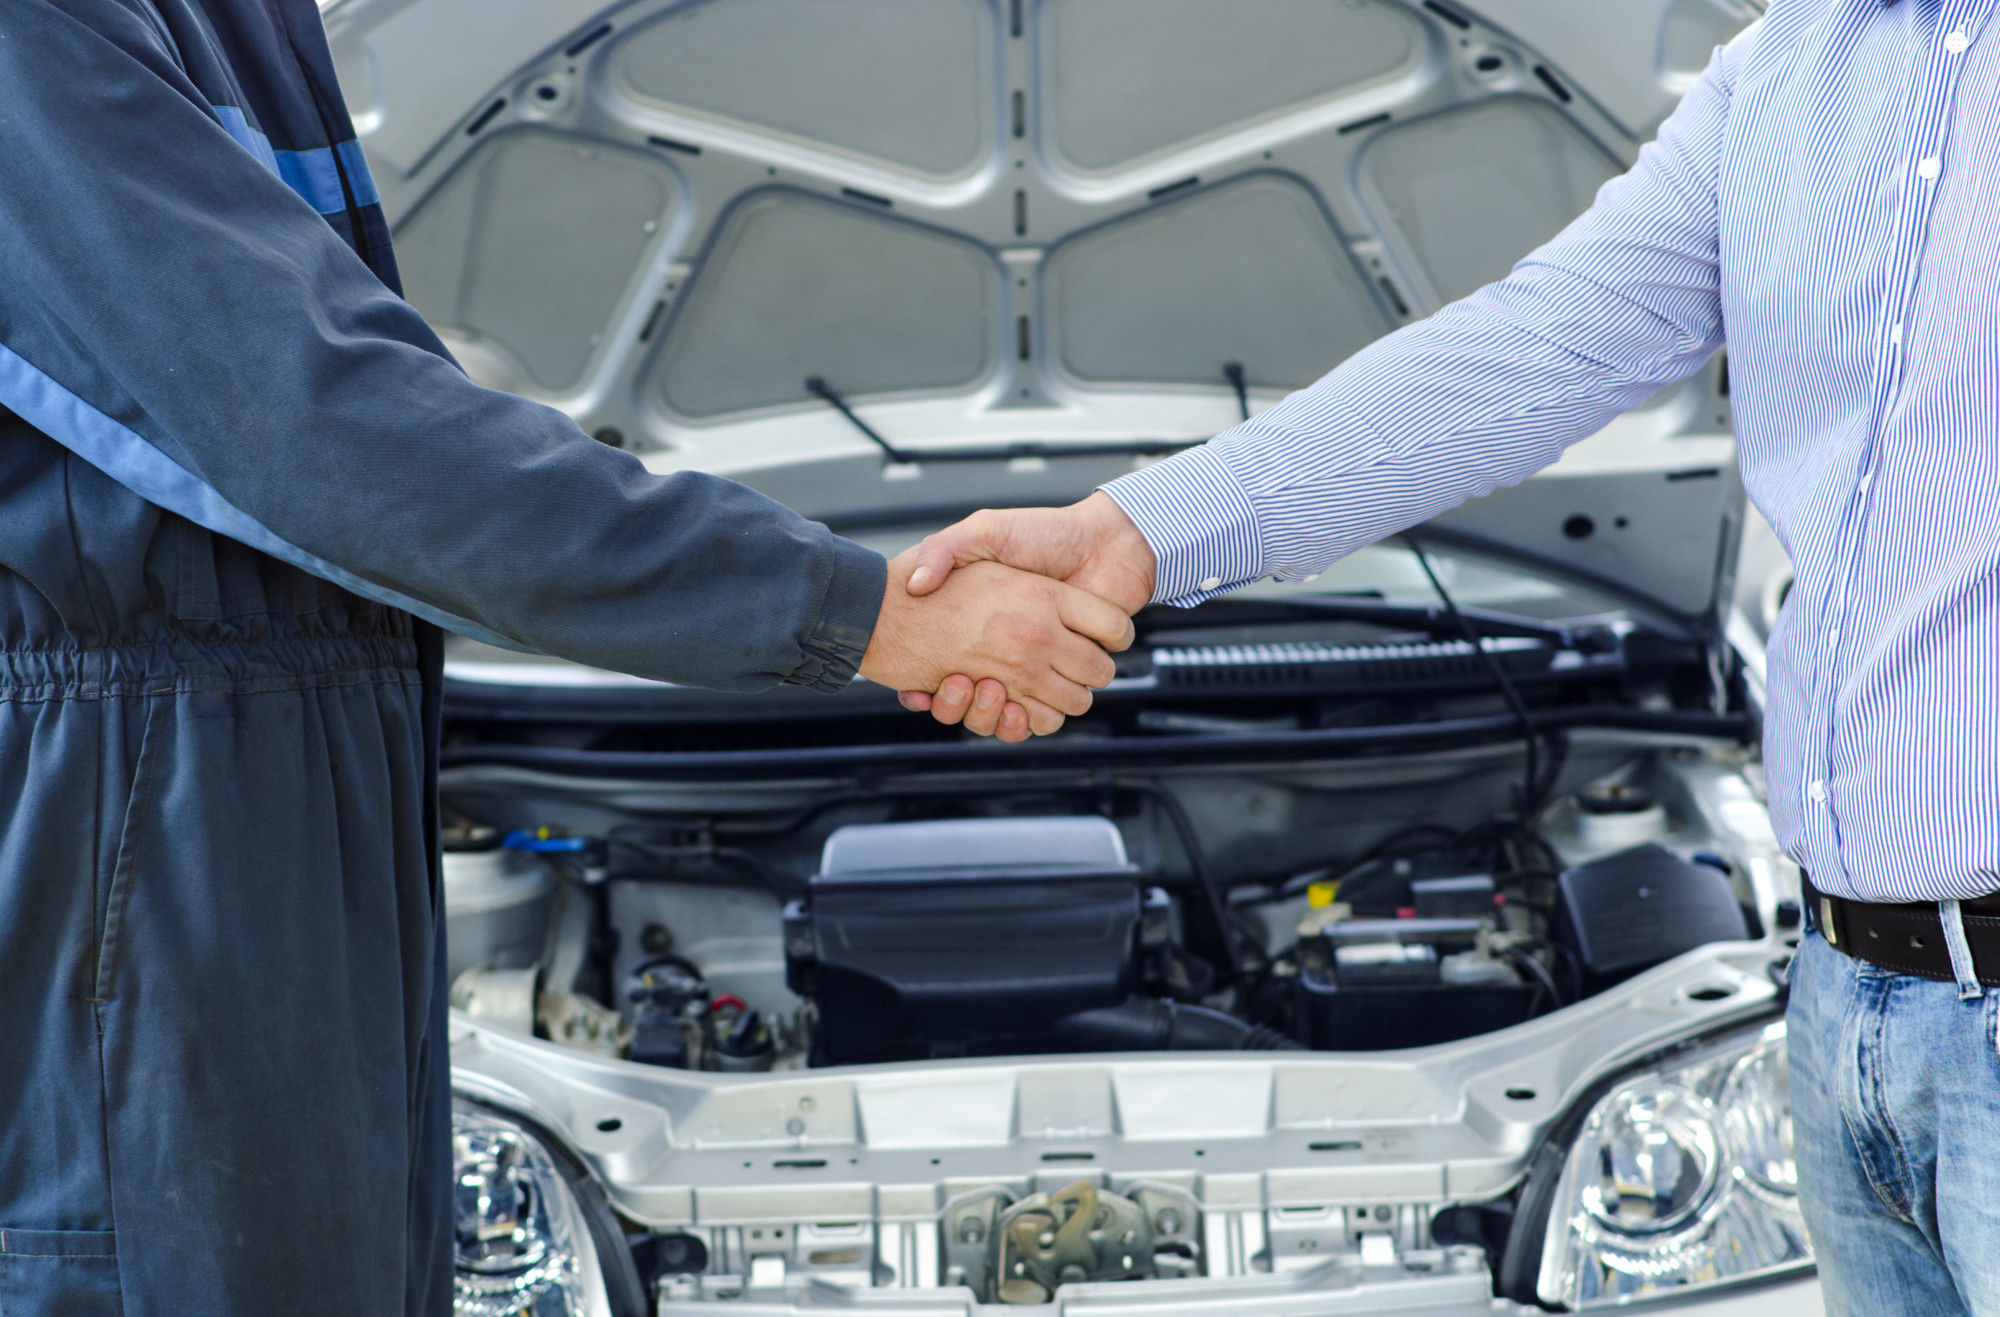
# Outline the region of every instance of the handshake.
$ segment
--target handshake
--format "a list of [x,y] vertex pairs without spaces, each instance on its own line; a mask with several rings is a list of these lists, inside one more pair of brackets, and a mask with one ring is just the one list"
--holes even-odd
[[1100,491],[1071,507],[980,512],[932,536],[890,562],[885,600],[859,672],[870,681],[898,690],[903,706],[1008,742],[1051,733],[1091,706],[1091,688],[1107,685],[1115,674],[1111,655],[1130,646],[1134,633],[1130,618],[1154,593],[1156,567],[1153,552],[1135,525],[1109,496]]

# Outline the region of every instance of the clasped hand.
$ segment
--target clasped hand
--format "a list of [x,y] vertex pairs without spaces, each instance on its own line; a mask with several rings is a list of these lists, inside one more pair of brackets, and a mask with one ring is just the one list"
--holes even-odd
[[1157,564],[1144,538],[1111,498],[1100,492],[1071,507],[980,512],[938,533],[892,561],[882,612],[860,670],[869,680],[896,688],[906,709],[929,710],[938,721],[1011,742],[1050,733],[1091,706],[1091,690],[1108,684],[1115,672],[1110,654],[1128,648],[1134,635],[1130,617],[1152,597]]

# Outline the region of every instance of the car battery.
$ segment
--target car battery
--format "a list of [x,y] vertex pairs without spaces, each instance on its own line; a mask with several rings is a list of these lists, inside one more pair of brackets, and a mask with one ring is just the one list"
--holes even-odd
[[1485,957],[1477,949],[1479,931],[1491,921],[1466,917],[1344,921],[1301,941],[1295,1003],[1296,1035],[1302,1043],[1319,1050],[1377,1050],[1424,1045],[1477,1035],[1517,1023],[1527,1018],[1534,991],[1506,963]]

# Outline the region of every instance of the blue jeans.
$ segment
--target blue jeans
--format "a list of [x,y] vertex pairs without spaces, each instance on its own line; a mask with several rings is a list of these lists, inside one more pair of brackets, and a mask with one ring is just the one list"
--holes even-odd
[[1951,1314],[2000,1315],[2000,1051],[1996,1051],[2000,991],[1925,979],[1884,970],[1843,955],[1814,930],[1805,936],[1791,970],[1788,1042],[1792,1106],[1803,1206],[1818,1261],[1829,1317],[1947,1317]]

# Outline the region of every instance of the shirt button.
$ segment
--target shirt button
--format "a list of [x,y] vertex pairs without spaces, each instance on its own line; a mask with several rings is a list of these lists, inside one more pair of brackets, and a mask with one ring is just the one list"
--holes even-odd
[[1962,30],[1954,30],[1943,39],[1943,46],[1946,51],[1953,54],[1961,53],[1969,47],[1969,39]]
[[1826,784],[1823,780],[1815,779],[1808,783],[1807,794],[1814,803],[1824,803],[1827,798]]
[[1894,344],[1898,344],[1902,343],[1903,331],[1901,324],[1893,325],[1890,335],[1890,341]]
[[1859,484],[1859,491],[1865,494],[1872,487],[1873,472],[1867,472],[1861,478]]
[[1204,591],[1210,591],[1220,588],[1221,582],[1219,577],[1211,576],[1203,579],[1199,583],[1199,588]]
[[1936,156],[1929,156],[1919,161],[1916,167],[1916,172],[1919,177],[1925,180],[1932,180],[1939,176],[1942,161]]

